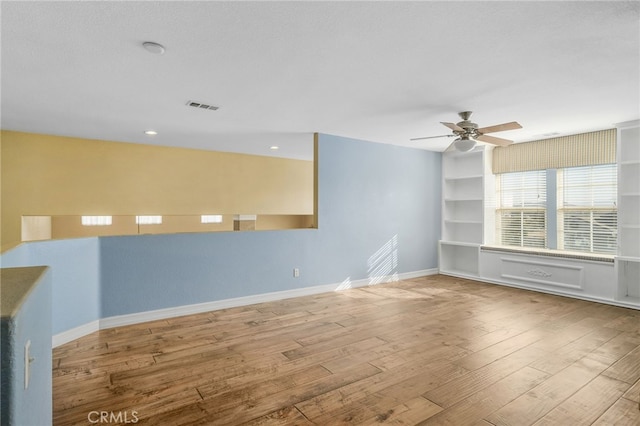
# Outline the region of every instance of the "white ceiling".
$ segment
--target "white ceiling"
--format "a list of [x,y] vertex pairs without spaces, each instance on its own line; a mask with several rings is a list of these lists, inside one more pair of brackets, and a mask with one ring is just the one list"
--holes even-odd
[[[1,1],[1,123],[3,129],[50,134],[300,158],[312,158],[312,131],[374,141],[443,151],[452,139],[410,142],[408,138],[449,133],[439,122],[458,122],[457,111],[474,110],[473,118],[481,127],[516,120],[525,128],[496,134],[519,142],[542,138],[553,133],[568,134],[601,129],[640,117],[640,2],[260,2],[21,2]],[[143,41],[161,42],[166,48],[164,55],[155,55],[142,48]],[[217,112],[186,107],[188,99],[220,106]],[[160,133],[153,138],[142,133],[151,127]],[[279,151],[268,150],[271,145],[281,146]]]

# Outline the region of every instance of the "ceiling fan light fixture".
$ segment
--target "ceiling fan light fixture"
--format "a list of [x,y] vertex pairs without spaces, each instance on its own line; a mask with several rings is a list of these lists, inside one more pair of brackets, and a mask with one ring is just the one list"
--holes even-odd
[[467,152],[474,148],[476,144],[476,141],[467,137],[459,137],[461,138],[457,138],[454,142],[454,146],[458,151],[463,152]]

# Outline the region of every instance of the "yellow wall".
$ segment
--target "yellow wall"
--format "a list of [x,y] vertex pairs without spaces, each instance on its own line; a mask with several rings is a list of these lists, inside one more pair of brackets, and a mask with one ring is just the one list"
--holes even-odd
[[7,131],[1,131],[1,179],[2,212],[1,225],[2,245],[6,246],[20,241],[21,216],[26,215],[40,216],[75,215],[141,215],[258,214],[311,215],[314,210],[314,196],[313,161],[295,160],[239,154],[63,137]]
[[296,216],[290,215],[259,215],[256,220],[255,229],[258,230],[271,230],[305,228],[313,227],[313,223],[314,215],[300,215]]

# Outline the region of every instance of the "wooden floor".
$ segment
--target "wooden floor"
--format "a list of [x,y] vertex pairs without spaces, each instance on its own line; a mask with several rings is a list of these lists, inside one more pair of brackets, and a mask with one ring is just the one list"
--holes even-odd
[[109,413],[105,420],[154,425],[376,424],[474,425],[640,425],[640,311],[599,304],[437,275],[395,283],[241,307],[101,331],[54,349],[53,400],[55,425],[90,425],[102,411]]

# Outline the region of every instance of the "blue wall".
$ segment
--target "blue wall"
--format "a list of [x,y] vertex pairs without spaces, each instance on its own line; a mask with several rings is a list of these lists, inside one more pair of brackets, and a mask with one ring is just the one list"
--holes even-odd
[[[52,354],[51,350],[52,332],[50,323],[52,287],[51,270],[46,269],[25,300],[15,317],[2,320],[2,372],[1,376],[2,390],[0,422],[4,425],[50,425],[52,421]],[[30,355],[35,359],[30,365],[30,376],[29,387],[25,390],[25,342],[31,341]]]
[[[324,284],[340,283],[347,279],[369,279],[375,282],[375,276],[418,271],[437,267],[437,243],[440,231],[441,158],[438,153],[367,142],[320,134],[318,155],[319,175],[319,229],[262,232],[156,235],[101,238],[102,282],[102,316],[106,317]],[[300,268],[301,276],[295,279],[292,273],[293,267]]]
[[392,268],[394,272],[411,272],[437,267],[437,242],[440,238],[441,196],[441,154],[427,151],[374,143],[320,134],[319,155],[319,221],[320,245],[317,249],[321,266],[331,269],[324,279],[326,283],[340,282],[350,275],[352,279],[368,278],[379,268],[383,262],[376,253],[384,258],[388,248],[397,254],[397,267]]
[[[374,143],[327,135],[319,135],[318,156],[319,229],[275,231],[127,236],[28,243],[28,264],[45,264],[53,267],[53,317],[54,333],[59,333],[101,318],[325,284],[338,284],[346,280],[368,279],[375,283],[378,276],[420,271],[437,267],[437,241],[440,236],[441,188],[441,154],[427,151]],[[22,252],[3,254],[3,266],[23,266],[12,263],[25,261]],[[292,268],[300,268],[300,278],[293,278]]]
[[[102,268],[102,316],[106,317],[251,295],[315,284],[315,277],[305,272],[311,268],[309,254],[312,250],[310,246],[315,239],[314,230],[292,230],[288,231],[233,232],[201,234],[180,234],[101,238]],[[299,267],[303,275],[295,281],[292,277],[292,267]]]
[[1,258],[1,267],[36,266],[46,265],[51,268],[53,286],[52,293],[52,317],[48,321],[52,326],[54,335],[100,319],[100,266],[99,243],[98,238],[84,238],[82,239],[56,240],[22,244],[14,249],[3,254]]

